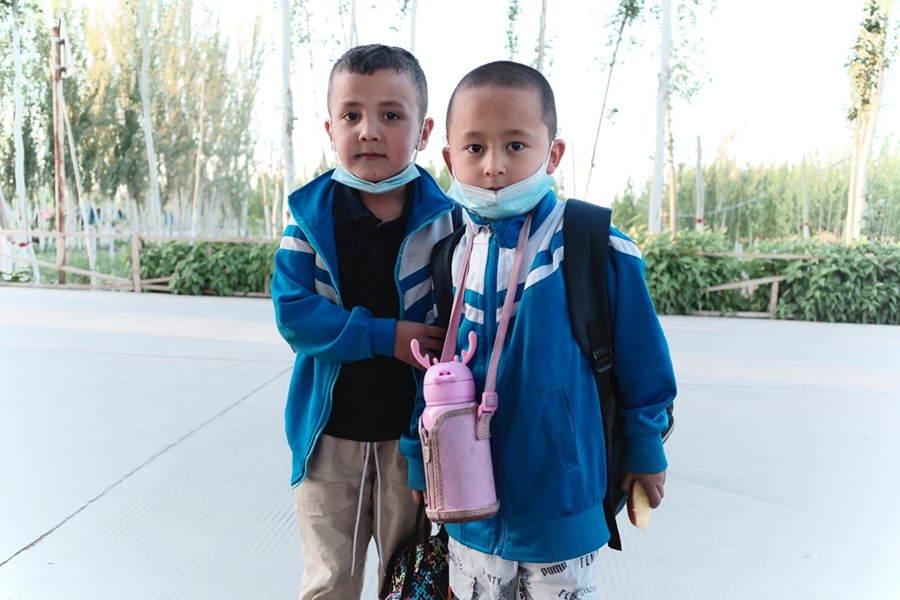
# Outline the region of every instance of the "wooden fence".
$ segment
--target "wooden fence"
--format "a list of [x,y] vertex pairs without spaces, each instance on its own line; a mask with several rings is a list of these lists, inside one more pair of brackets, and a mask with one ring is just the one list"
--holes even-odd
[[[34,237],[53,237],[59,244],[61,238],[107,239],[130,240],[132,263],[132,279],[14,255],[0,251],[0,259],[11,259],[18,263],[33,264],[38,266],[92,278],[92,284],[47,284],[0,282],[0,286],[11,286],[76,289],[121,290],[138,292],[149,291],[168,292],[171,276],[159,278],[142,280],[140,273],[140,250],[146,242],[161,241],[235,243],[255,244],[272,243],[272,239],[231,237],[223,238],[176,236],[153,236],[136,233],[114,234],[68,233],[9,230],[0,230],[0,236],[27,238],[29,244]],[[770,285],[770,300],[767,312],[739,312],[734,316],[742,317],[773,318],[777,309],[779,285],[785,276],[777,275],[756,279],[735,281],[709,287],[708,291],[713,292],[731,289],[740,289],[747,295],[761,285]],[[728,252],[697,252],[699,256],[779,260],[814,259],[814,255],[802,254],[771,254]],[[271,297],[267,292],[235,292],[235,296],[260,297]],[[695,311],[695,315],[712,316],[723,315],[721,311]]]
[[[773,319],[776,315],[780,282],[786,280],[783,274],[759,278],[735,281],[708,287],[707,292],[714,292],[733,289],[739,289],[746,295],[752,294],[756,288],[762,285],[770,285],[770,294],[767,312],[737,312],[732,315],[738,317],[761,318]],[[776,254],[729,252],[701,252],[697,255],[711,257],[727,257],[751,259],[782,260],[806,260],[815,259],[815,255],[803,254]],[[693,313],[699,316],[723,316],[723,311],[702,311],[698,310]]]
[[[140,250],[146,242],[205,242],[259,244],[270,243],[274,240],[261,238],[221,237],[159,236],[132,233],[107,234],[72,232],[50,232],[19,230],[0,230],[0,238],[5,239],[6,244],[0,247],[0,258],[20,263],[52,269],[59,272],[91,277],[91,284],[48,284],[0,281],[0,286],[64,289],[82,289],[132,291],[138,293],[145,291],[169,292],[170,277],[141,280]],[[26,257],[12,254],[5,248],[16,243],[13,238],[26,238],[28,245],[35,238],[55,238],[56,244],[63,243],[66,238],[85,239],[129,240],[131,247],[132,271],[130,279],[119,276]],[[269,292],[235,292],[235,296],[260,297],[270,297]]]

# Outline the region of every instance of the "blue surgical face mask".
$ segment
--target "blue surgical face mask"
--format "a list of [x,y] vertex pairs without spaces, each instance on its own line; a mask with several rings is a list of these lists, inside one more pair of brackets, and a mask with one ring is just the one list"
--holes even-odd
[[414,162],[410,162],[404,170],[393,176],[375,183],[364,180],[357,177],[348,171],[339,163],[333,172],[331,178],[336,181],[362,192],[378,195],[384,194],[394,190],[419,177],[420,174]]
[[531,176],[510,186],[494,191],[462,183],[455,176],[447,194],[448,196],[473,213],[485,219],[494,220],[525,214],[535,207],[546,194],[554,188],[555,180],[546,171],[550,158],[549,153],[547,159],[539,169]]
[[336,181],[359,191],[375,195],[381,195],[397,189],[418,178],[420,174],[415,164],[418,151],[424,132],[424,122],[409,164],[404,170],[386,179],[374,183],[358,178],[343,167],[338,157],[338,166],[334,169],[331,178]]

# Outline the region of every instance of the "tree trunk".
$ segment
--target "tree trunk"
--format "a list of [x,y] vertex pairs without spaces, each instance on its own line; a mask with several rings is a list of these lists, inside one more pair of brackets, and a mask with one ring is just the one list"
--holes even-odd
[[[51,77],[52,93],[53,130],[54,173],[56,212],[56,225],[57,233],[62,234],[68,230],[68,216],[66,191],[65,187],[64,132],[64,121],[62,117],[61,86],[61,70],[60,41],[61,37],[60,26],[56,25],[52,30],[53,41],[51,45],[51,65],[52,73]],[[56,237],[56,263],[58,267],[65,265],[66,261],[67,238],[60,236]],[[65,271],[58,269],[57,274],[59,284],[65,284],[67,275]]]
[[669,186],[669,230],[674,234],[676,231],[676,175],[674,157],[674,141],[671,123],[671,114],[670,103],[667,102],[666,109],[667,142]]
[[808,184],[807,169],[806,156],[804,153],[803,160],[803,227],[802,231],[803,239],[807,240],[809,236],[809,213],[808,190]]
[[192,212],[190,236],[195,238],[198,234],[200,213],[199,207],[200,171],[202,151],[203,151],[204,129],[204,107],[205,81],[201,82],[200,106],[199,123],[198,146],[195,164],[193,197],[192,202]]
[[283,231],[284,229],[281,225],[280,221],[281,211],[281,205],[283,201],[282,185],[280,179],[280,166],[276,172],[274,184],[274,190],[272,208],[272,217],[273,239],[278,239]]
[[[79,211],[82,221],[82,225],[84,233],[90,233],[89,215],[88,212],[89,208],[86,204],[85,197],[79,167],[78,157],[76,151],[76,147],[69,117],[61,84],[59,89],[60,95],[59,99],[61,105],[67,138],[69,143],[70,155],[75,179]],[[92,272],[96,270],[96,260],[92,238],[85,238],[85,246],[87,250],[89,264],[89,268]],[[96,278],[91,275],[91,284],[96,285]]]
[[[282,140],[285,190],[292,190],[295,182],[294,157],[292,138],[294,122],[292,93],[291,89],[292,53],[291,33],[292,29],[291,0],[282,0],[282,75],[283,97],[283,121]],[[355,19],[355,6],[351,6],[351,19]]]
[[8,230],[11,229],[9,216],[7,207],[5,197],[2,190],[2,185],[0,185],[0,229]]
[[659,76],[659,84],[657,100],[657,135],[654,173],[651,190],[648,215],[648,232],[658,234],[661,230],[661,198],[663,183],[663,173],[665,158],[666,137],[665,132],[665,113],[668,102],[669,86],[669,62],[671,50],[671,0],[661,0],[662,8],[662,31],[661,64]]
[[702,230],[703,226],[705,202],[703,186],[703,175],[701,155],[701,139],[699,135],[697,137],[697,160],[696,175],[697,199],[695,217],[695,230]]
[[355,47],[358,43],[357,35],[356,14],[356,0],[351,0],[350,7],[350,34],[349,36],[348,45],[350,48]]
[[247,227],[249,211],[249,193],[250,191],[249,182],[245,182],[244,187],[244,192],[242,196],[239,226],[239,237],[247,237]]
[[142,46],[142,63],[140,77],[140,92],[143,111],[143,118],[144,134],[148,164],[148,170],[149,188],[145,207],[149,229],[154,234],[159,234],[160,202],[160,197],[157,162],[154,148],[152,120],[151,101],[149,86],[149,46],[147,16],[147,0],[141,0],[140,13],[140,22]]
[[409,52],[415,54],[416,30],[417,0],[410,0],[410,43]]
[[[11,0],[11,4],[13,23],[13,44],[14,78],[13,86],[14,102],[14,138],[15,162],[14,166],[15,180],[15,192],[17,219],[16,228],[22,230],[29,229],[29,219],[26,195],[24,164],[23,120],[24,112],[24,102],[22,93],[23,77],[21,50],[21,28],[18,7],[18,0]],[[31,240],[27,236],[18,240],[19,244],[25,244],[20,252],[32,260],[36,258]],[[40,283],[40,272],[37,265],[32,265],[32,275],[35,282]],[[15,243],[14,248],[21,247]]]
[[[6,203],[2,188],[0,184],[0,229],[6,230],[11,229],[7,212]],[[11,237],[7,237],[5,234],[0,237],[0,251],[4,254],[11,254],[15,245]],[[11,267],[7,267],[7,258],[0,258],[0,273],[11,271]]]
[[868,170],[872,155],[874,137],[884,79],[884,66],[879,71],[870,107],[866,119],[856,176],[856,193],[854,221],[853,239],[858,239],[861,234],[862,217],[865,209],[868,179]]
[[544,72],[545,46],[546,46],[545,39],[547,15],[547,0],[542,0],[541,14],[538,45],[538,53],[536,67],[537,71]]
[[260,175],[262,191],[263,214],[264,220],[264,237],[270,237],[273,239],[277,239],[272,228],[267,198],[267,179],[266,175],[263,171]]
[[857,183],[859,167],[859,158],[862,152],[862,115],[858,113],[856,122],[854,124],[854,136],[853,155],[850,167],[850,177],[848,189],[848,200],[843,239],[845,243],[851,243],[854,239],[852,233],[855,228],[854,220],[856,215],[857,189]]
[[853,107],[849,118],[853,118],[854,130],[854,155],[852,165],[845,230],[843,238],[846,243],[858,239],[861,232],[861,220],[864,212],[869,163],[871,159],[873,138],[884,80],[884,73],[889,64],[888,45],[889,26],[893,0],[868,0],[864,8],[864,17],[860,34],[854,46],[854,55],[848,64],[851,81]]

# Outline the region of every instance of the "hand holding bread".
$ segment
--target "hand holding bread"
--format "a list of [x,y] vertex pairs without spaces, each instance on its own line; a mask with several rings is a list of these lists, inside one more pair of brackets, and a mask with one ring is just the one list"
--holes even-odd
[[666,471],[652,474],[625,473],[622,484],[622,489],[627,493],[627,508],[629,518],[633,525],[643,530],[648,527],[650,515],[650,510],[659,506],[664,495],[664,487],[666,476]]
[[651,510],[648,496],[642,485],[636,479],[632,485],[631,493],[628,494],[627,503],[628,516],[633,525],[642,530],[646,530],[649,524]]

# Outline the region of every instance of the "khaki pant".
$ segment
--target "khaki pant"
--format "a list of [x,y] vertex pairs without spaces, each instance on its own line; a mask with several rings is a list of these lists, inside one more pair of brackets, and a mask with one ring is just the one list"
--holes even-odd
[[379,591],[385,577],[385,568],[396,549],[407,544],[413,533],[417,506],[413,501],[407,480],[407,460],[398,450],[398,440],[372,443],[350,441],[322,435],[311,457],[307,477],[295,490],[295,506],[305,567],[301,583],[300,600],[359,600],[365,575],[365,559],[370,540],[375,539],[382,564],[379,568]]

